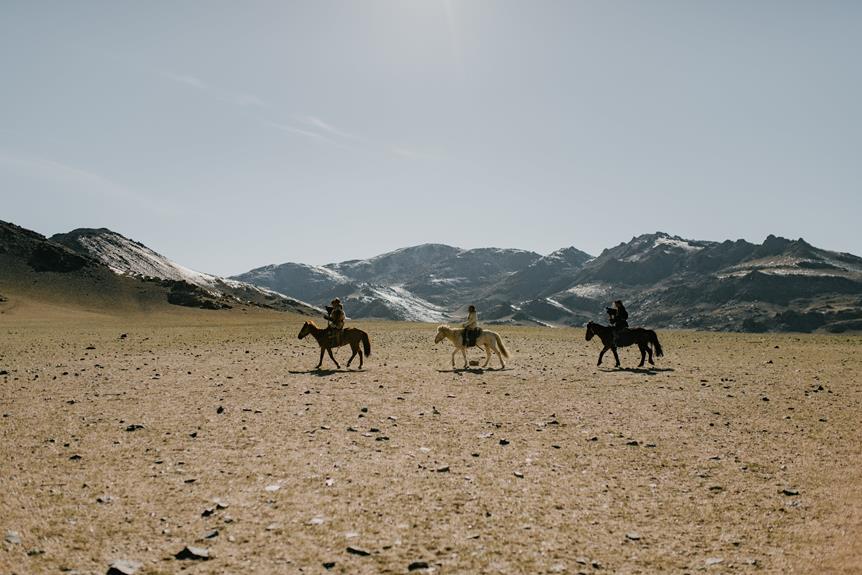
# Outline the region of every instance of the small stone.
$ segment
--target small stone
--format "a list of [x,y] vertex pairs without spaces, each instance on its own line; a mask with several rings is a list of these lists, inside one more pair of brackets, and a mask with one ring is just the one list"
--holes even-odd
[[325,562],[321,565],[327,570],[330,570],[335,567],[336,563],[337,562],[331,561],[329,562]]
[[209,549],[200,547],[186,546],[174,556],[178,560],[209,560],[210,557]]
[[143,566],[140,562],[129,560],[115,560],[110,564],[106,575],[133,575]]
[[782,490],[782,494],[789,496],[795,496],[799,495],[799,490],[790,488],[786,488]]
[[218,415],[219,414],[222,414],[224,412],[224,408],[223,406],[219,406],[216,411]]
[[71,456],[70,455],[69,460],[73,461],[77,461],[82,459],[82,456],[78,455],[79,454],[75,454]]
[[708,558],[704,561],[707,566],[711,566],[719,564],[723,562],[723,558]]
[[504,446],[509,445],[510,443],[510,441],[506,439],[500,439],[499,441],[499,445]]
[[348,553],[360,556],[368,556],[372,554],[370,552],[361,548],[349,546],[345,549]]
[[203,512],[201,514],[202,517],[208,517],[214,514],[215,512],[215,508],[205,508]]
[[525,475],[521,472],[519,471],[514,471],[514,476],[518,478],[523,478],[524,476]]
[[408,565],[408,571],[412,571],[422,569],[429,569],[429,564],[424,561],[414,561]]
[[308,521],[309,526],[310,525],[322,525],[325,521],[324,517],[320,516],[316,516],[312,518]]
[[5,541],[11,544],[21,544],[21,539],[19,533],[15,531],[7,531],[5,535]]
[[202,535],[201,540],[213,539],[214,538],[218,537],[219,533],[219,529],[213,529],[206,532]]
[[127,426],[125,430],[125,431],[129,432],[133,432],[142,429],[144,429],[144,426],[140,424],[132,424],[128,426]]
[[272,484],[265,487],[265,491],[270,492],[274,492],[278,491],[281,487],[281,485],[279,484]]
[[107,495],[103,495],[96,498],[96,502],[102,504],[108,504],[112,503],[114,500],[113,496]]
[[639,442],[636,440],[629,440],[626,445],[633,446],[639,446]]
[[626,534],[626,538],[633,541],[637,541],[641,539],[641,535],[637,532],[630,532]]
[[445,473],[450,471],[450,468],[447,464],[446,466],[437,467],[436,472],[442,473]]

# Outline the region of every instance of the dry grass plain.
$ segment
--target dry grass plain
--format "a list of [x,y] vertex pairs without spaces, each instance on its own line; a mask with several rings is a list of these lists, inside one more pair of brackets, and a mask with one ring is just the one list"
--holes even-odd
[[[451,372],[449,343],[433,345],[434,325],[353,322],[370,332],[373,350],[364,370],[310,372],[319,354],[312,340],[296,340],[302,318],[248,310],[114,316],[30,305],[9,308],[0,318],[0,532],[0,573],[106,573],[112,560],[124,559],[142,563],[138,573],[398,573],[431,571],[449,573],[861,573],[862,564],[862,337],[848,336],[753,335],[659,331],[666,353],[654,371],[594,367],[600,344],[584,341],[584,330],[498,328],[512,354],[506,370]],[[186,545],[207,548],[209,560],[175,559]],[[636,366],[639,353],[631,347],[620,353],[624,366]]]

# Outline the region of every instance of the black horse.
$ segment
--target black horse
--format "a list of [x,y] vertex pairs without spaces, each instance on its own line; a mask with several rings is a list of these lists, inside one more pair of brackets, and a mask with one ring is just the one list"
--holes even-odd
[[600,338],[604,346],[599,356],[597,365],[601,365],[603,355],[608,349],[612,350],[616,363],[616,367],[620,367],[620,362],[616,348],[629,346],[634,344],[638,344],[641,354],[641,361],[638,367],[643,367],[647,352],[649,356],[649,363],[654,366],[653,355],[653,347],[656,357],[663,357],[663,350],[654,331],[641,328],[625,329],[618,332],[614,342],[614,328],[589,321],[587,325],[586,338],[587,342],[595,335]]

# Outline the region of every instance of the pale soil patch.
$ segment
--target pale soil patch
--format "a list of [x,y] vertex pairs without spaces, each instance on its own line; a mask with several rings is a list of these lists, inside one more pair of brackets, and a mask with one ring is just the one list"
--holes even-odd
[[[371,334],[373,352],[364,371],[307,373],[319,356],[313,340],[297,341],[301,318],[236,309],[231,312],[179,312],[175,317],[64,315],[61,321],[34,321],[19,313],[0,316],[0,394],[0,538],[15,530],[21,543],[0,542],[0,573],[105,573],[111,560],[126,559],[143,562],[142,573],[405,573],[412,562],[424,562],[441,573],[653,573],[657,572],[858,573],[862,567],[862,377],[859,337],[737,335],[658,332],[666,352],[655,371],[597,369],[598,342],[584,342],[584,331],[497,327],[512,355],[506,371],[450,372],[448,343],[434,346],[435,325],[354,322]],[[187,545],[210,549],[209,561],[178,561],[172,557]],[[639,353],[631,347],[620,352],[624,366],[636,366]],[[344,347],[336,356],[343,363],[350,354]]]

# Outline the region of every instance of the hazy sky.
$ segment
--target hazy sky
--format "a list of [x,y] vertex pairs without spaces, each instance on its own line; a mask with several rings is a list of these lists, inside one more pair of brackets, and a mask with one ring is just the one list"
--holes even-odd
[[426,1],[126,2],[4,1],[0,10],[0,217],[47,235],[80,227],[110,227],[194,269],[221,274],[239,273],[264,264],[297,261],[319,264],[369,256],[408,245],[435,241],[465,247],[517,247],[546,253],[571,244],[593,254],[639,234],[659,230],[695,239],[762,241],[768,233],[803,238],[818,246],[862,255],[862,2],[724,1]]

